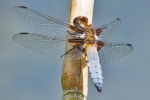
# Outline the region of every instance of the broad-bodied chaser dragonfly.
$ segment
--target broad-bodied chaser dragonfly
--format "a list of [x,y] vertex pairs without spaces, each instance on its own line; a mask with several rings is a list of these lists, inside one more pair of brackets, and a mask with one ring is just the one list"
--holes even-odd
[[[73,20],[73,24],[70,23],[66,21],[51,17],[38,12],[35,10],[22,6],[17,6],[12,9],[12,11],[19,19],[28,24],[38,30],[42,32],[44,34],[26,33],[20,33],[16,34],[13,36],[13,40],[21,44],[22,45],[39,52],[45,55],[57,58],[62,58],[65,56],[71,56],[70,58],[73,60],[82,59],[80,58],[85,57],[87,61],[87,63],[91,77],[95,86],[100,93],[102,90],[103,79],[102,75],[101,64],[103,64],[131,53],[133,50],[133,48],[131,44],[121,43],[109,43],[107,42],[113,35],[120,25],[121,21],[119,18],[116,19],[110,23],[96,28],[93,27],[92,24],[88,24],[88,20],[87,17],[83,16],[78,16]],[[66,50],[66,43],[69,48],[69,50]]]

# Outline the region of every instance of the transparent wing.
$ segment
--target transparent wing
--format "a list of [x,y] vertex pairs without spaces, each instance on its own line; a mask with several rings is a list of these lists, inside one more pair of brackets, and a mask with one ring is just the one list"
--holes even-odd
[[130,44],[126,44],[124,43],[118,44],[119,43],[115,44],[109,43],[105,43],[104,47],[103,47],[98,51],[99,59],[100,57],[100,62],[101,64],[105,64],[106,63],[119,58],[124,56],[132,52],[133,50],[133,46]]
[[106,42],[107,41],[112,37],[119,27],[121,23],[121,20],[118,18],[116,19],[110,23],[105,25],[103,25],[95,29],[101,28],[99,29],[102,29],[102,31],[98,36],[99,40],[103,42]]
[[[49,36],[41,34],[25,33],[18,33],[13,36],[13,40],[18,43],[26,47],[41,53],[47,56],[48,56],[60,59],[63,58],[65,57],[63,56],[73,56],[71,57],[72,59],[70,60],[80,59],[82,56],[82,50],[78,48],[77,48],[72,44],[68,42],[64,39],[60,39],[55,37],[53,38]],[[66,43],[68,43],[67,46],[70,48],[67,52],[66,50]]]
[[38,12],[37,11],[30,8],[29,8],[22,6],[17,6],[13,8],[12,7],[12,11],[19,19],[28,24],[36,29],[53,37],[59,37],[57,36],[64,38],[62,37],[66,37],[66,32],[68,28],[68,24],[69,26],[68,22],[58,19],[48,16]]

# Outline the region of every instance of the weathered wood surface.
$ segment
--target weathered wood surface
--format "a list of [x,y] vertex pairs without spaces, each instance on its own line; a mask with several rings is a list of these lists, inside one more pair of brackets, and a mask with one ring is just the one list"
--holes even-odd
[[[63,66],[61,82],[62,82],[62,87],[64,95],[63,100],[86,100],[87,95],[88,91],[88,70],[85,59],[84,58],[79,60],[70,60],[71,55],[70,57],[65,57]],[[74,18],[78,16],[86,16],[88,18],[89,22],[90,25],[92,22],[93,9],[94,5],[94,0],[71,0],[70,7],[69,21],[72,22],[73,22]],[[76,97],[79,99],[72,99]],[[71,99],[68,99],[69,98]]]

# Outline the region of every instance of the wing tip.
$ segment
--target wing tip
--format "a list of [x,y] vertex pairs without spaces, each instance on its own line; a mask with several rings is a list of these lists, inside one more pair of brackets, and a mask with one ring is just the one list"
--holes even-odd
[[127,44],[129,46],[133,46],[131,44]]
[[29,7],[23,6],[16,6],[12,8],[23,8],[27,9]]
[[23,32],[21,33],[18,34],[28,34],[30,33]]
[[16,38],[20,35],[26,35],[30,33],[23,32],[22,33],[18,33],[12,36],[12,38],[15,42],[16,40]]
[[133,46],[131,44],[127,44],[127,47],[128,45],[131,49],[131,53],[133,50]]
[[15,13],[16,9],[17,9],[21,8],[19,9],[23,8],[21,9],[27,9],[27,7],[23,6],[16,6],[12,8],[12,13]]
[[18,6],[19,8],[23,8],[27,9],[27,7],[25,6]]
[[12,8],[22,8],[27,9],[29,7],[23,6],[16,6]]
[[116,18],[117,21],[121,22],[121,19],[120,18]]
[[116,18],[116,20],[122,20],[120,18]]

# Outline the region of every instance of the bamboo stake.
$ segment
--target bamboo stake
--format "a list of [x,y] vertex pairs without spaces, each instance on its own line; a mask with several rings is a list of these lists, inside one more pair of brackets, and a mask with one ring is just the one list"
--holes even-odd
[[[64,96],[63,95],[63,100],[86,100],[87,95],[88,91],[88,86],[87,88],[88,82],[88,68],[87,68],[85,59],[83,58],[79,60],[75,60],[71,61],[69,60],[71,56],[69,57],[65,57],[64,64],[63,63],[62,77],[61,79],[63,92]],[[93,12],[94,0],[71,0],[70,8],[70,12],[69,21],[72,22],[73,22],[74,18],[80,16],[86,16],[88,19],[90,25],[92,22],[92,18]]]

